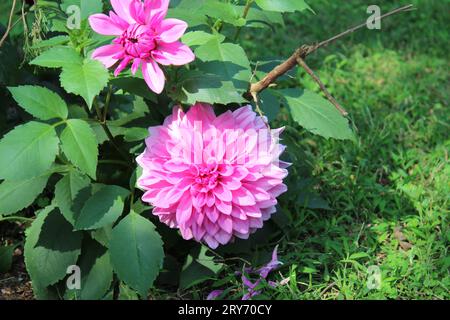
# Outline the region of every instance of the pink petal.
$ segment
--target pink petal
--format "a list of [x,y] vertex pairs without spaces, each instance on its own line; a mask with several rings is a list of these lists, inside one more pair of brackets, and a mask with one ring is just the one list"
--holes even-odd
[[113,35],[117,36],[122,35],[125,30],[124,28],[116,23],[108,16],[104,14],[94,14],[89,17],[89,22],[92,29],[97,33],[102,35],[106,35],[110,36]]
[[111,4],[115,12],[120,17],[129,23],[132,24],[136,23],[136,22],[133,18],[130,13],[130,7],[134,0],[111,0]]
[[163,91],[165,83],[165,78],[164,74],[162,70],[155,61],[152,61],[147,63],[143,63],[142,68],[144,78],[147,84],[152,91],[158,94],[159,94]]
[[256,204],[256,201],[254,197],[250,191],[243,187],[239,189],[234,191],[233,192],[233,203],[234,203],[241,206],[252,206]]
[[182,37],[186,30],[188,26],[187,23],[181,20],[172,18],[170,19],[166,19],[161,22],[160,29],[160,38],[163,42],[168,43],[172,43],[178,40]]
[[123,50],[122,46],[114,44],[110,44],[112,45],[107,45],[97,48],[92,54],[92,59],[94,59],[98,60],[103,63],[106,68],[110,68],[112,66],[119,60],[112,57],[116,55]]
[[214,190],[214,193],[216,197],[223,201],[230,202],[231,202],[232,198],[232,194],[230,190],[219,183]]
[[195,60],[195,55],[189,47],[185,45],[180,42],[168,43],[162,42],[158,44],[158,48],[152,52],[153,58],[159,63],[163,65],[174,65],[178,66],[187,64]]
[[156,24],[163,20],[167,13],[169,5],[170,0],[145,0],[145,4],[144,4],[147,16],[147,23],[150,24]]

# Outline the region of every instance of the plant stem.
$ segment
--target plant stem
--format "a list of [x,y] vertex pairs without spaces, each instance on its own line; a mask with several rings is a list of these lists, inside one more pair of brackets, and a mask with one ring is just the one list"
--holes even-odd
[[22,217],[18,216],[8,216],[10,217],[6,217],[0,218],[0,222],[7,221],[19,221],[28,222],[32,222],[35,220],[31,218]]
[[[242,18],[246,19],[249,13],[251,6],[254,1],[255,0],[247,0],[247,2],[245,6]],[[234,41],[236,42],[238,39],[240,35],[242,27],[238,27],[235,36]]]
[[106,123],[107,119],[108,111],[111,99],[112,93],[112,85],[109,85],[108,91],[105,103],[103,117],[103,122]]
[[0,41],[0,47],[2,46],[4,42],[7,38],[12,28],[13,24],[13,18],[16,5],[17,0],[13,0],[12,7],[9,16],[8,24],[4,35],[2,37]]
[[106,134],[112,146],[117,150],[124,160],[128,163],[132,161],[128,154],[124,151],[116,144],[115,139],[112,133],[107,125],[106,121],[102,121],[102,114],[100,109],[96,101],[96,99],[94,99],[94,107],[97,114],[98,121],[101,126]]

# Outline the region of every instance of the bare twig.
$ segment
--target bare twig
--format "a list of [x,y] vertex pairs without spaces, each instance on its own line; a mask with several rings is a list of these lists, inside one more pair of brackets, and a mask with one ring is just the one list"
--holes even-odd
[[308,73],[319,86],[322,91],[328,99],[344,117],[348,115],[348,113],[337,101],[330,93],[327,89],[326,87],[320,79],[314,72],[306,63],[305,60],[298,56],[297,60],[298,64]]
[[16,5],[17,0],[13,0],[13,2],[9,17],[8,24],[5,33],[0,40],[0,47],[2,46],[4,42],[7,38],[12,28],[13,24],[13,18]]
[[[268,73],[263,79],[250,85],[249,94],[253,99],[261,92],[266,89],[276,81],[280,77],[298,65],[302,66],[308,73],[319,85],[326,96],[343,115],[347,115],[347,113],[337,102],[331,95],[320,80],[304,62],[306,57],[318,49],[326,46],[339,39],[360,29],[365,27],[367,24],[365,22],[361,24],[351,28],[331,38],[314,45],[304,45],[297,49],[288,59]],[[408,5],[389,12],[377,18],[377,21],[402,12],[409,11],[413,8],[413,5]]]

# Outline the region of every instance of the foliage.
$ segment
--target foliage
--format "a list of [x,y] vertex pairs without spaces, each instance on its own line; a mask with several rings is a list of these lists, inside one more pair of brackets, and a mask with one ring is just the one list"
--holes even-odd
[[[434,51],[420,42],[427,37],[411,39],[403,46],[410,19],[400,19],[399,29],[376,36],[370,34],[355,36],[354,42],[370,37],[375,39],[366,46],[340,47],[335,54],[320,53],[310,59],[321,64],[320,75],[334,95],[347,106],[358,129],[358,138],[351,125],[317,90],[316,85],[302,72],[290,74],[261,95],[261,107],[274,126],[287,125],[284,141],[288,146],[288,161],[293,162],[288,181],[290,192],[281,199],[278,213],[266,227],[246,241],[239,241],[213,252],[202,245],[181,240],[178,234],[162,225],[140,199],[142,192],[136,188],[136,156],[143,151],[148,126],[160,124],[174,104],[188,105],[200,101],[214,104],[217,110],[233,109],[249,101],[246,93],[250,82],[259,80],[274,66],[292,53],[301,40],[313,42],[325,38],[365,17],[366,4],[339,4],[322,0],[313,3],[297,0],[251,1],[249,14],[244,17],[246,1],[172,0],[169,16],[185,20],[190,26],[182,41],[194,50],[197,60],[187,67],[167,67],[165,71],[169,82],[164,93],[158,96],[149,91],[142,77],[125,72],[117,79],[98,62],[90,58],[92,51],[111,39],[92,32],[87,21],[88,15],[109,9],[109,1],[62,0],[53,2],[41,1],[27,13],[35,35],[32,39],[15,30],[0,51],[0,93],[3,104],[0,117],[0,220],[30,218],[24,246],[25,261],[36,297],[42,299],[138,299],[171,297],[179,290],[194,298],[203,298],[215,288],[230,288],[226,295],[239,299],[244,295],[234,273],[247,264],[258,266],[267,261],[274,246],[279,243],[280,259],[284,264],[275,288],[266,285],[263,297],[280,299],[319,298],[347,299],[364,298],[448,298],[449,279],[447,250],[449,238],[448,217],[448,124],[446,119],[445,51]],[[441,4],[416,0],[424,10],[416,13],[416,26],[426,28],[430,36],[445,47],[447,35],[439,23],[444,10]],[[381,290],[366,289],[367,270],[370,265],[380,265],[383,280]],[[67,8],[71,3],[82,7],[81,29],[67,29]],[[81,266],[81,290],[66,288],[67,268],[72,265]],[[0,244],[0,271],[9,269],[13,247]],[[394,232],[399,225],[411,248],[403,250]],[[344,17],[344,21],[330,21],[329,16]],[[0,7],[9,12],[10,0]],[[1,13],[0,22],[3,26],[8,18]],[[14,61],[18,51],[25,61]],[[425,27],[420,24],[430,20],[435,24]]]

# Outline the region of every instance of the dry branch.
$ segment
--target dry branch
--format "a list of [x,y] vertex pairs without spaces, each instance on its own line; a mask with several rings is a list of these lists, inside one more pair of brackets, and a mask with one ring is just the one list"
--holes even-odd
[[[298,65],[305,69],[308,74],[318,83],[321,89],[332,104],[346,117],[348,114],[330,93],[320,79],[308,66],[305,61],[306,57],[320,48],[324,47],[341,38],[367,26],[367,22],[364,22],[324,41],[318,43],[314,45],[304,45],[297,49],[292,55],[292,56],[269,72],[263,79],[250,85],[249,94],[256,102],[258,100],[254,98],[260,93],[271,85],[280,77],[285,74]],[[377,18],[378,21],[388,17],[402,12],[409,11],[413,8],[413,5],[409,5],[393,10]]]

